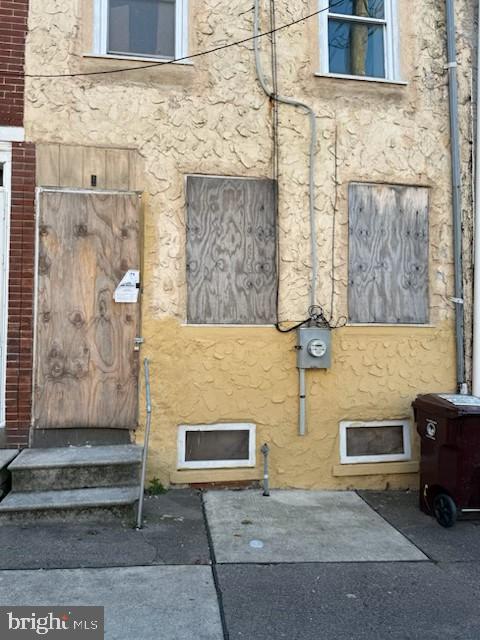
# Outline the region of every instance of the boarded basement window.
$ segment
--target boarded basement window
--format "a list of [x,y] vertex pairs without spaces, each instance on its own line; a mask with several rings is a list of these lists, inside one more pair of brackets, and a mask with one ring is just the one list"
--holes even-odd
[[177,447],[178,453],[178,468],[191,469],[237,467],[248,467],[255,466],[255,425],[246,423],[222,424],[212,425],[185,425],[179,427]]
[[276,320],[276,257],[274,190],[274,182],[270,180],[189,176],[187,182],[187,319],[190,324],[273,324]]
[[428,280],[428,189],[419,187],[360,184],[351,184],[349,190],[349,289],[348,293],[349,321],[353,323],[390,323],[421,324],[429,322]]
[[411,456],[410,433],[410,426],[408,421],[393,420],[381,422],[358,422],[344,421],[340,423],[340,453],[341,463],[358,463],[381,462],[409,460]]

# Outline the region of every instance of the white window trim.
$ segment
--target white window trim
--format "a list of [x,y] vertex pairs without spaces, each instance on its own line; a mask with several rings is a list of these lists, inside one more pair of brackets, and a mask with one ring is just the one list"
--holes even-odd
[[[132,53],[112,54],[108,52],[108,0],[94,0],[94,20],[93,55],[96,56],[126,59],[149,60],[170,60],[173,58],[166,56],[148,56]],[[188,37],[189,29],[188,25],[189,11],[189,0],[176,0],[175,31],[175,59],[184,58],[188,55]]]
[[[397,0],[385,0],[385,19],[375,19],[344,15],[329,11],[329,0],[319,0],[319,41],[320,71],[318,75],[323,75],[331,77],[361,80],[399,83],[403,83],[400,74],[399,37]],[[356,22],[370,22],[374,24],[385,25],[385,41],[384,45],[385,63],[385,76],[381,78],[370,76],[354,76],[346,74],[329,73],[329,62],[328,22],[331,16],[345,21]]]
[[9,259],[10,220],[11,202],[11,186],[12,160],[11,143],[0,141],[0,163],[4,164],[4,187],[0,187],[0,192],[6,195],[5,210],[0,212],[0,299],[3,303],[3,308],[0,308],[0,428],[4,428],[6,416],[5,410],[6,388],[7,341],[8,321],[8,281]]
[[0,141],[11,142],[25,142],[25,132],[23,127],[0,126]]
[[[391,462],[406,461],[411,459],[411,427],[410,420],[366,421],[340,421],[340,460],[341,464],[361,464],[381,462]],[[404,453],[400,454],[388,454],[357,456],[348,456],[347,451],[347,430],[352,428],[373,427],[384,427],[387,426],[403,426],[403,435]]]
[[[181,425],[178,427],[177,440],[177,453],[178,457],[177,464],[177,469],[204,469],[233,468],[256,467],[256,425],[251,423],[216,423],[218,424],[186,425]],[[241,431],[249,431],[249,458],[244,460],[223,460],[185,461],[186,449],[186,433],[193,431]]]

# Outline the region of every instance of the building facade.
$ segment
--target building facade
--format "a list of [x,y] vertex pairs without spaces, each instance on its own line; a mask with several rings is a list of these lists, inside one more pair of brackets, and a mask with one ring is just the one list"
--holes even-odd
[[[399,0],[302,0],[259,4],[257,67],[253,41],[255,10],[242,0],[227,3],[187,1],[145,3],[140,0],[31,0],[26,70],[25,134],[29,149],[36,147],[38,257],[32,434],[75,433],[68,442],[82,442],[78,433],[96,434],[104,440],[135,429],[137,410],[144,424],[143,400],[135,401],[138,381],[144,394],[141,355],[150,359],[153,412],[150,472],[166,485],[256,480],[263,478],[261,444],[269,443],[271,483],[276,487],[343,488],[415,487],[419,452],[410,404],[418,393],[456,391],[450,143],[443,3]],[[304,393],[299,386],[297,333],[284,331],[311,317],[325,332],[311,349],[314,366],[306,371]],[[464,139],[471,140],[471,40],[465,34],[460,56],[461,127]],[[471,209],[471,148],[466,143],[463,156],[465,216]],[[460,25],[473,24],[470,3],[457,3]],[[306,396],[305,434],[299,421],[300,396]],[[465,257],[468,296],[469,244],[465,239]],[[274,100],[266,90],[289,100]],[[311,121],[317,128],[312,144]]]
[[34,234],[35,152],[34,145],[25,141],[24,128],[24,74],[25,44],[29,5],[28,0],[15,1],[1,0],[0,5],[0,278],[0,444],[11,447],[24,447],[28,445],[31,420],[32,380],[34,255]]

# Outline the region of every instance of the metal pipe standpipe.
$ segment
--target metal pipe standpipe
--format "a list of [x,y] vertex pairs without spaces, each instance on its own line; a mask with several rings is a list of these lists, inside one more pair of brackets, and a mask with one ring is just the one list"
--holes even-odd
[[263,485],[264,489],[263,492],[263,496],[268,497],[270,496],[269,483],[269,455],[270,449],[267,443],[266,443],[261,447],[261,451],[264,457],[264,466]]
[[146,426],[143,451],[139,499],[136,530],[141,530],[143,526],[143,512],[144,496],[146,476],[149,442],[150,436],[152,407],[151,406],[150,373],[149,368],[149,361],[146,357],[144,360],[145,383],[146,399]]

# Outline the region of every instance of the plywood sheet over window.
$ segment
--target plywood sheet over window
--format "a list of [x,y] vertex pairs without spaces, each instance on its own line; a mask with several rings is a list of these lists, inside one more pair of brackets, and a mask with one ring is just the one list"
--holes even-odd
[[189,323],[234,324],[273,324],[276,320],[276,288],[274,183],[270,180],[189,176],[187,180],[187,279],[188,293],[187,318]]
[[428,224],[428,189],[419,187],[364,184],[351,184],[349,190],[349,320],[353,323],[389,323],[420,324],[429,322],[428,267],[429,243]]

